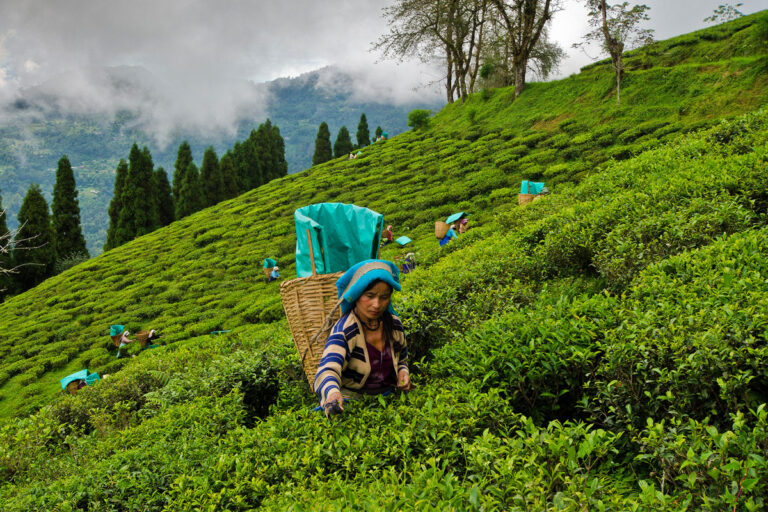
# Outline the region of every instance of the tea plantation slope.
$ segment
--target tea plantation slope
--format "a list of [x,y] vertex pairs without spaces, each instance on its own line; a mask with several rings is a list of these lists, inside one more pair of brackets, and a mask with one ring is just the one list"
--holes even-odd
[[28,417],[0,426],[0,498],[6,510],[337,510],[346,508],[372,510],[759,510],[765,507],[768,435],[766,355],[768,244],[766,180],[768,176],[768,113],[758,112],[607,167],[602,173],[525,207],[500,209],[494,220],[464,236],[405,279],[405,290],[396,304],[414,337],[413,346],[432,357],[415,365],[416,392],[369,399],[349,404],[345,415],[330,423],[311,409],[284,322],[246,326],[231,335],[180,340],[165,349],[143,353],[110,379]]
[[[383,212],[398,234],[411,236],[422,268],[438,260],[439,254],[432,233],[434,221],[460,210],[471,212],[474,228],[467,241],[492,236],[497,227],[495,213],[514,210],[520,179],[545,179],[557,195],[613,159],[624,160],[690,131],[766,103],[768,96],[765,51],[754,43],[758,23],[767,16],[762,13],[690,37],[686,53],[665,52],[657,67],[640,66],[628,77],[624,90],[625,105],[617,111],[611,99],[612,76],[604,66],[593,66],[583,73],[558,82],[531,85],[517,101],[511,102],[511,89],[472,96],[466,104],[449,106],[432,120],[433,129],[408,133],[367,148],[357,160],[339,159],[277,181],[206,210],[78,266],[0,305],[0,417],[30,413],[56,397],[59,378],[82,368],[111,374],[125,363],[115,359],[106,328],[113,323],[125,323],[130,331],[158,327],[170,342],[283,317],[276,284],[264,284],[261,263],[266,256],[278,259],[284,279],[293,277],[293,209],[306,204],[323,201],[353,202]],[[406,251],[387,246],[381,256],[395,259]],[[701,60],[712,53],[720,60],[696,63],[691,55]],[[729,36],[706,37],[712,31]],[[714,41],[723,48],[713,53]],[[688,59],[674,67],[675,59]],[[710,50],[698,52],[698,44]]]

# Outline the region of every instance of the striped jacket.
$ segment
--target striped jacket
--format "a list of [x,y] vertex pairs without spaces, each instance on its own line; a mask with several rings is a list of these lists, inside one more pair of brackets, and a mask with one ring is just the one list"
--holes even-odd
[[[362,389],[370,374],[371,367],[363,331],[355,315],[351,312],[340,318],[333,327],[331,334],[326,341],[322,356],[314,382],[314,390],[322,404],[333,389],[338,390],[342,387],[354,390]],[[396,375],[402,370],[408,370],[408,351],[402,324],[399,318],[393,315],[393,330],[390,345]]]

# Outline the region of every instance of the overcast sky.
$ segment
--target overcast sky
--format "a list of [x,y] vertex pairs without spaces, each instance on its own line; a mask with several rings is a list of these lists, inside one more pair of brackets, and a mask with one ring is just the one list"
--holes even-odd
[[[147,70],[163,99],[152,104],[154,120],[169,127],[176,123],[225,127],[245,108],[258,111],[265,99],[256,97],[248,81],[261,82],[280,77],[293,76],[331,64],[356,73],[355,89],[362,95],[373,92],[379,98],[396,101],[442,95],[441,91],[418,86],[438,77],[419,62],[380,62],[380,56],[368,51],[372,43],[387,30],[380,10],[392,0],[259,0],[0,0],[0,102],[14,98],[20,89],[41,84],[66,99],[66,105],[75,110],[96,110],[114,108],[116,103],[135,101],[135,93],[115,97],[114,90],[108,93],[103,72],[104,66],[141,66]],[[644,0],[651,7],[649,27],[655,29],[656,39],[663,39],[707,26],[702,20],[725,0]],[[591,61],[587,56],[571,47],[588,30],[582,1],[564,0],[565,10],[557,14],[550,33],[570,55],[561,65],[558,76],[567,76]],[[767,0],[742,0],[745,15],[768,7]]]

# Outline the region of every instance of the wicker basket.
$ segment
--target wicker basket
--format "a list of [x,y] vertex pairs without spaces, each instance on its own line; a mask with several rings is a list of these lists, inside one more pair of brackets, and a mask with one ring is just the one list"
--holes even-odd
[[446,236],[447,232],[449,229],[449,225],[442,221],[436,221],[435,224],[435,235],[437,239],[441,239]]
[[311,390],[314,390],[314,380],[322,355],[326,338],[322,336],[316,336],[331,315],[334,323],[340,316],[339,310],[334,308],[337,304],[337,298],[338,292],[335,283],[344,272],[339,272],[331,274],[316,274],[312,246],[310,241],[310,253],[313,275],[309,277],[297,278],[282,282],[280,286],[280,294],[292,336]]
[[520,193],[522,194],[518,194],[518,201],[519,205],[524,205],[529,203],[533,201],[538,195],[536,194],[524,194]]

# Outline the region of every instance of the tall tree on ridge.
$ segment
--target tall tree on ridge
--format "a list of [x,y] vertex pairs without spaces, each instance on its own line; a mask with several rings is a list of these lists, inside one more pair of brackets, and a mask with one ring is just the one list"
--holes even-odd
[[335,142],[333,147],[334,153],[334,157],[337,158],[348,155],[352,151],[353,147],[351,140],[350,134],[346,126],[342,126],[339,131]]
[[218,157],[213,147],[209,146],[204,153],[200,171],[200,180],[205,202],[205,206],[212,206],[225,198],[224,184],[220,170]]
[[330,139],[330,132],[326,122],[322,122],[319,127],[315,142],[315,148],[312,162],[314,166],[331,160],[333,156]]
[[610,56],[616,80],[616,90],[617,106],[621,104],[620,91],[624,73],[623,54],[624,50],[637,45],[650,44],[653,40],[651,29],[642,29],[638,27],[639,23],[650,19],[646,12],[651,8],[643,4],[635,5],[630,8],[628,2],[610,5],[604,0],[586,0],[586,5],[589,10],[589,23],[594,29],[584,36],[585,42],[573,44],[574,48],[593,41],[600,42],[602,47]]
[[160,167],[153,172],[153,187],[155,191],[155,195],[157,204],[158,224],[159,227],[165,226],[174,221],[175,210],[174,205],[171,188],[167,175],[163,167]]
[[483,32],[488,12],[489,0],[396,0],[392,5],[383,9],[384,14],[389,26],[389,33],[381,37],[376,43],[376,47],[381,50],[385,57],[403,58],[415,55],[425,62],[433,60],[439,54],[445,61],[445,72],[444,76],[447,102],[452,103],[456,94],[464,101],[468,94],[472,94],[479,67],[479,61],[483,44]]
[[133,159],[134,152],[132,147],[129,168],[129,185],[132,190],[130,199],[132,204],[134,219],[135,237],[142,236],[155,230],[159,226],[157,203],[157,195],[153,186],[154,166],[149,149],[145,146],[139,153],[135,165]]
[[252,140],[253,148],[254,153],[259,163],[260,171],[259,182],[254,186],[260,186],[272,179],[276,175],[275,162],[273,156],[275,151],[273,137],[271,120],[267,119],[265,123],[260,124],[256,131]]
[[107,251],[119,246],[128,241],[132,238],[132,233],[123,231],[119,223],[120,213],[123,208],[123,191],[127,187],[128,173],[128,163],[122,158],[117,167],[116,172],[113,196],[108,209],[109,219],[109,226],[107,232],[106,241],[103,250]]
[[0,195],[0,303],[7,296],[13,293],[13,286],[14,282],[12,277],[13,265],[13,261],[11,251],[12,234],[9,230],[7,226],[5,209],[2,206],[2,198]]
[[184,174],[184,180],[181,185],[180,194],[175,206],[176,206],[175,216],[177,220],[196,212],[203,208],[204,204],[202,189],[200,183],[198,170],[194,163],[190,162]]
[[225,199],[229,199],[237,196],[242,191],[242,186],[239,184],[240,180],[234,162],[233,152],[227,151],[222,157],[219,163],[220,170],[223,180],[225,196]]
[[370,145],[370,133],[366,117],[364,112],[360,118],[356,134],[356,138],[358,147],[362,147]]
[[490,0],[505,25],[509,40],[509,47],[511,55],[514,73],[515,99],[521,94],[526,82],[526,74],[531,56],[536,48],[547,24],[551,21],[553,14],[561,9],[561,0]]
[[375,135],[374,139],[377,140],[383,133],[383,128],[382,130],[381,126],[377,126],[376,130],[375,131]]
[[77,197],[78,193],[72,168],[69,159],[64,155],[59,159],[58,164],[51,208],[52,212],[52,223],[54,239],[54,249],[56,256],[59,260],[75,255],[81,255],[88,256],[85,239],[82,232],[79,205]]
[[174,201],[178,200],[180,192],[181,186],[184,180],[184,175],[189,165],[193,161],[191,147],[187,141],[183,141],[180,145],[177,152],[177,158],[174,167],[174,173],[173,177],[172,190]]
[[273,151],[272,156],[274,176],[271,178],[279,178],[287,175],[288,171],[288,165],[285,156],[285,143],[283,138],[277,125],[273,125],[272,128]]
[[53,231],[52,230],[48,205],[38,184],[32,184],[28,190],[18,214],[19,227],[16,238],[27,242],[25,247],[14,247],[13,256],[18,272],[15,278],[22,292],[33,287],[52,275],[56,259]]

